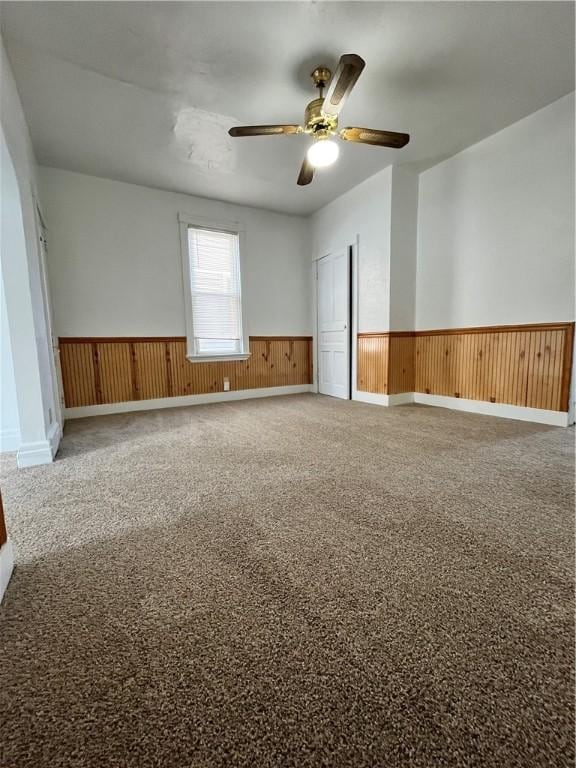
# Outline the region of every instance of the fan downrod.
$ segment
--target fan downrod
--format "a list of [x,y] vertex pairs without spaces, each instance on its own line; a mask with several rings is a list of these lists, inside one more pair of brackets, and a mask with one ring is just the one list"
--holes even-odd
[[316,89],[317,87],[320,91],[320,96],[322,96],[322,92],[327,86],[331,78],[332,74],[330,69],[326,67],[320,66],[315,69],[311,74],[311,78],[313,79]]
[[332,74],[328,68],[329,67],[317,67],[314,71],[310,76],[314,81],[314,85],[320,90],[324,90],[330,81]]
[[317,138],[326,138],[330,136],[335,132],[337,125],[337,118],[328,118],[322,111],[322,106],[324,102],[324,90],[328,85],[332,77],[332,73],[330,69],[321,65],[311,73],[311,77],[318,91],[318,96],[307,105],[305,113],[304,128],[304,132],[311,134]]

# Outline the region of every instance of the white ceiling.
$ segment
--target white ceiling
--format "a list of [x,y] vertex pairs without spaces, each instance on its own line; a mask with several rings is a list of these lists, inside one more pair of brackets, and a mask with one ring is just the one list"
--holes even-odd
[[[109,178],[293,213],[310,213],[391,163],[410,163],[422,169],[470,145],[574,90],[574,5],[570,2],[243,2],[112,2],[1,3],[3,34],[40,163]],[[341,53],[358,52],[368,63],[342,114],[340,124],[409,132],[412,140],[403,151],[341,143],[341,159],[304,189],[295,182],[308,141],[306,136],[231,139],[226,132],[231,125],[301,121],[305,104],[315,96],[309,74],[317,64],[334,66]]]

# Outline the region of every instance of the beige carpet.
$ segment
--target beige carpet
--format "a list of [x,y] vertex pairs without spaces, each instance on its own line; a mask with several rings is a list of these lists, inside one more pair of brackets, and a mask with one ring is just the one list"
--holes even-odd
[[4,768],[216,768],[225,766],[282,767],[412,767],[553,768],[573,765],[573,431],[414,406],[383,408],[304,394],[290,397],[70,421],[56,464],[17,472],[12,457],[3,461],[2,485],[9,527],[17,552],[17,567],[0,613],[0,765]]

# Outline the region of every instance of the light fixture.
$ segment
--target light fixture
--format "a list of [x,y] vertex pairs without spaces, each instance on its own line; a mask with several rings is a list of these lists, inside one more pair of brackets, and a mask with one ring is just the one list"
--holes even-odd
[[337,143],[330,139],[318,139],[310,146],[307,152],[307,158],[311,165],[316,168],[326,167],[334,163],[337,159],[339,155],[339,148]]

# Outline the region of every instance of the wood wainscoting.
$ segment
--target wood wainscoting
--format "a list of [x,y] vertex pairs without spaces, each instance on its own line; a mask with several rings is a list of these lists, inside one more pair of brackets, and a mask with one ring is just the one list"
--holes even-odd
[[0,548],[6,543],[7,539],[7,532],[5,522],[3,506],[1,491],[0,492]]
[[224,377],[229,379],[231,391],[312,383],[312,337],[270,337],[250,337],[250,358],[244,361],[214,362],[189,362],[186,357],[186,337],[60,338],[60,356],[66,408],[219,392],[224,392]]
[[358,335],[357,386],[360,391],[390,395],[405,392],[414,392],[558,411],[568,411],[574,328],[573,322],[552,324],[500,326],[409,332],[366,333]]
[[364,333],[358,334],[357,373],[357,389],[366,392],[388,395],[414,391],[415,382],[414,332],[385,332],[383,333]]
[[8,539],[4,516],[1,492],[0,495],[0,601],[1,603],[12,573],[14,565],[14,556],[10,539]]

